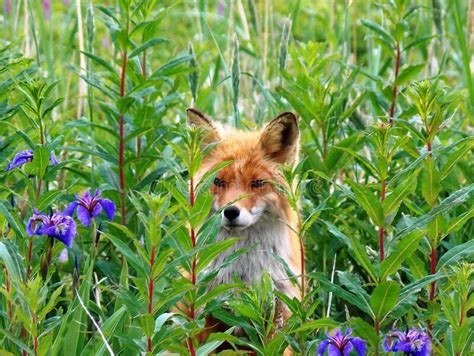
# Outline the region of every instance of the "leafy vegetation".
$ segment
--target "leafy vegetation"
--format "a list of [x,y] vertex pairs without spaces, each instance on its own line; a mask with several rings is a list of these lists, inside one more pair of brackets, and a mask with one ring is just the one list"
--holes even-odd
[[[231,348],[245,348],[259,355],[278,355],[289,346],[295,354],[310,355],[331,346],[327,333],[337,342],[349,338],[352,352],[374,354],[401,351],[400,344],[410,335],[423,345],[423,352],[444,355],[467,355],[473,352],[474,332],[473,258],[474,254],[472,136],[474,109],[472,2],[458,0],[357,2],[353,1],[147,1],[5,1],[1,21],[0,68],[0,268],[0,354],[177,354],[206,355],[226,343]],[[301,302],[275,291],[268,275],[252,287],[239,282],[207,290],[217,271],[206,269],[215,256],[233,246],[235,238],[215,243],[219,221],[211,211],[210,185],[219,167],[199,181],[195,178],[203,156],[201,131],[189,129],[185,121],[187,107],[197,107],[219,121],[250,130],[260,127],[281,111],[292,111],[300,115],[301,161],[294,169],[282,166],[284,177],[296,187],[286,193],[291,204],[301,210],[301,239],[305,246],[306,270]],[[208,314],[230,326],[204,340],[200,337]],[[276,303],[285,303],[293,314],[282,327],[272,323]],[[238,251],[225,262],[230,264],[246,251]],[[235,329],[245,331],[246,336],[236,336]]]

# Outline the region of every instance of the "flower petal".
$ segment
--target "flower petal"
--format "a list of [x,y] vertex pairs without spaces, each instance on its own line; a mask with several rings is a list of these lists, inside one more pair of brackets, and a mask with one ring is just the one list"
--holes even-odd
[[100,204],[96,204],[93,209],[92,212],[92,218],[95,218],[102,210],[102,208]]
[[71,216],[71,218],[74,212],[77,207],[78,203],[77,201],[73,201],[75,202],[71,202],[66,208],[63,213],[64,215]]
[[79,220],[84,226],[89,227],[91,223],[91,216],[88,210],[81,205],[78,205],[77,210],[77,216]]
[[5,172],[12,170],[23,165],[23,164],[31,162],[33,159],[33,150],[24,150],[15,154],[14,158],[11,160],[5,170]]
[[114,202],[108,199],[99,199],[99,202],[100,204],[103,208],[109,220],[112,221],[115,215],[116,209]]
[[352,337],[349,342],[353,345],[359,356],[365,356],[366,354],[366,344],[364,340],[360,338],[356,337]]
[[68,249],[66,248],[64,248],[61,252],[59,256],[58,257],[59,262],[64,263],[68,262]]
[[325,339],[327,340],[322,341],[318,348],[317,352],[318,356],[323,356],[325,351],[328,346],[329,342],[329,340]]
[[[328,351],[328,356],[343,356],[343,355],[336,346],[329,344]],[[344,355],[345,356],[345,353]]]
[[56,157],[53,151],[50,154],[50,155],[49,159],[51,164],[54,165],[60,164],[59,163],[59,162]]

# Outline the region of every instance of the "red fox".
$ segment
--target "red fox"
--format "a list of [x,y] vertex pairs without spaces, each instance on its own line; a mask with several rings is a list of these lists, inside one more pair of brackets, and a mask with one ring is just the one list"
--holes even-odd
[[[220,228],[216,241],[221,241],[229,237],[236,237],[240,238],[235,245],[212,262],[210,268],[219,271],[210,288],[216,285],[233,282],[235,275],[248,284],[258,283],[264,271],[268,273],[272,279],[276,289],[290,297],[300,298],[299,287],[291,282],[282,264],[274,255],[283,259],[296,277],[301,275],[300,243],[298,235],[298,213],[292,209],[284,193],[272,183],[284,184],[278,168],[282,164],[294,165],[298,161],[299,143],[299,132],[297,116],[289,112],[282,113],[274,119],[261,131],[251,132],[222,127],[197,109],[187,109],[188,123],[203,129],[205,144],[218,142],[203,158],[198,179],[222,162],[231,161],[233,162],[216,173],[216,177],[210,189],[213,196],[213,209],[217,211],[221,210]],[[230,265],[220,268],[227,256],[242,248],[254,247]],[[289,311],[282,307],[280,316],[284,321],[289,315]],[[208,325],[211,330],[213,325]]]

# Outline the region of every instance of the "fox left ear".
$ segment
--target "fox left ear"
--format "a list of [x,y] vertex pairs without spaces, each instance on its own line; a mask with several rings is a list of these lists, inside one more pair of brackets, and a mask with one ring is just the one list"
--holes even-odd
[[268,157],[281,164],[293,164],[297,161],[299,146],[299,130],[297,116],[290,112],[286,112],[281,114],[271,121],[264,129],[260,138],[260,145],[262,149],[266,153]]

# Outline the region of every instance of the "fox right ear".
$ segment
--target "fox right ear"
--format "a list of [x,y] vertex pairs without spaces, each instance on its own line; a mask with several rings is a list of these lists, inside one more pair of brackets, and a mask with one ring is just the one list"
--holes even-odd
[[188,125],[195,127],[200,128],[204,131],[204,142],[207,144],[214,142],[219,141],[220,137],[216,126],[212,120],[199,110],[192,108],[187,108],[187,121]]

